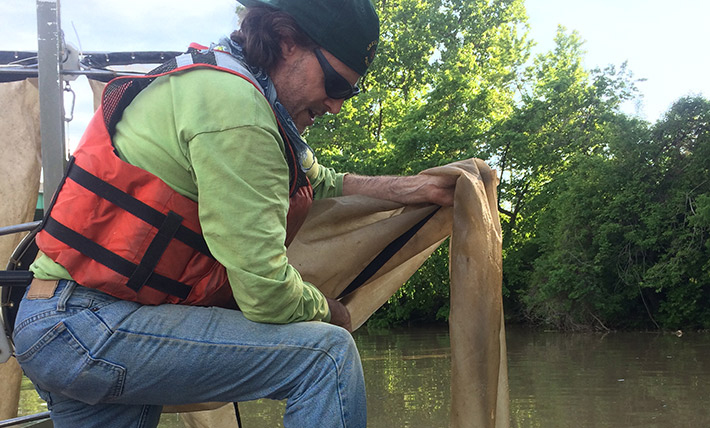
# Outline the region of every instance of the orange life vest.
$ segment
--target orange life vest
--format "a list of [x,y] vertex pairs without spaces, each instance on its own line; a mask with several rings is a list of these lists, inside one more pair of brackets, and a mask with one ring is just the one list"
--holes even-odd
[[[136,95],[157,77],[200,67],[208,67],[232,73],[249,81],[259,89],[258,83],[236,70],[219,66],[213,55],[230,55],[219,52],[200,53],[192,52],[186,66],[185,59],[174,60],[159,68],[157,73],[139,77],[118,78],[111,81],[104,90],[101,106],[95,114],[71,159],[63,181],[47,213],[36,239],[40,250],[65,268],[76,282],[87,287],[95,288],[121,299],[147,304],[175,303],[189,305],[235,307],[225,268],[211,254],[201,233],[197,203],[178,193],[152,173],[121,160],[115,152],[111,138],[123,111]],[[310,183],[299,165],[291,143],[279,124],[285,144],[290,173],[290,203],[287,219],[287,246],[304,220],[314,197]]]

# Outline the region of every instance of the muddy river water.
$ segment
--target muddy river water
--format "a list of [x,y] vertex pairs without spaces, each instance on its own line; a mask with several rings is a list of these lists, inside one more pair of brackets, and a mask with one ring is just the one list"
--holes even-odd
[[[647,428],[710,427],[710,333],[685,333],[680,337],[670,333],[619,332],[603,334],[568,334],[509,327],[507,333],[512,428],[561,428],[642,427]],[[449,408],[450,344],[447,328],[443,326],[399,329],[375,332],[362,329],[355,334],[362,359],[368,389],[368,428],[420,428],[447,427]],[[281,417],[285,403],[262,400],[240,404],[244,428],[282,428]],[[20,412],[26,414],[47,410],[29,383],[24,382]],[[183,428],[178,415],[164,414],[161,420],[160,428]]]

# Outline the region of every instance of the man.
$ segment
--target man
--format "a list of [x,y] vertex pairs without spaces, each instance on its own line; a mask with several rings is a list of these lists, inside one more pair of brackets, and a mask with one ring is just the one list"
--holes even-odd
[[366,427],[364,382],[359,358],[350,333],[350,314],[340,302],[325,298],[315,285],[303,281],[286,257],[286,247],[301,224],[312,199],[358,193],[405,203],[452,204],[454,178],[428,176],[400,177],[363,177],[338,173],[319,165],[300,135],[323,113],[337,114],[345,100],[359,93],[356,84],[374,58],[380,24],[369,0],[239,0],[247,7],[240,30],[210,48],[198,47],[154,71],[148,78],[118,79],[107,86],[101,106],[85,134],[37,240],[42,253],[31,268],[36,278],[21,304],[14,332],[17,359],[49,406],[55,427],[156,427],[162,405],[218,401],[246,401],[260,398],[287,399],[285,427]]

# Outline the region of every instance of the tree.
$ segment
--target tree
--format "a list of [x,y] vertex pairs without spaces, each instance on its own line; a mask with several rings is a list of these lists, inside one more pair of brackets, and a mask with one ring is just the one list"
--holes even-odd
[[706,303],[710,297],[710,277],[707,205],[709,199],[710,139],[709,129],[710,105],[705,99],[680,99],[662,120],[651,128],[637,120],[618,117],[615,126],[606,128],[606,151],[594,155],[574,157],[571,166],[545,187],[555,189],[538,224],[535,242],[539,251],[531,265],[530,282],[521,297],[525,313],[532,319],[555,327],[568,329],[605,328],[709,328],[710,312]]
[[[522,0],[380,0],[375,3],[381,22],[381,40],[375,62],[360,84],[364,92],[343,106],[341,114],[324,116],[309,132],[307,138],[322,164],[332,166],[339,170],[368,174],[412,174],[427,168],[474,156],[485,157],[489,151],[483,135],[512,109],[517,71],[528,58],[529,44],[526,40],[526,17]],[[413,317],[432,320],[448,314],[448,252],[444,247],[436,253],[378,315],[390,323],[403,322]]]
[[[375,3],[382,21],[382,39],[374,65],[361,83],[364,93],[344,105],[341,114],[327,116],[309,131],[308,138],[322,163],[343,171],[371,174],[412,174],[426,168],[474,156],[486,159],[500,172],[499,200],[504,236],[504,290],[509,311],[524,316],[527,320],[565,329],[710,327],[710,258],[710,190],[709,183],[708,102],[700,98],[681,99],[655,126],[621,113],[621,104],[637,95],[634,78],[624,65],[588,71],[582,66],[583,42],[578,34],[559,28],[554,50],[538,56],[525,68],[531,46],[526,37],[526,17],[522,0],[382,0]],[[443,246],[373,319],[386,324],[446,318],[448,309],[447,251]]]
[[635,95],[634,81],[624,65],[588,72],[582,67],[583,43],[576,31],[568,34],[561,26],[555,39],[556,46],[553,51],[537,56],[521,76],[519,84],[520,100],[509,116],[492,127],[489,136],[491,158],[495,159],[501,179],[499,190],[499,210],[502,214],[504,261],[504,287],[513,309],[531,314],[525,307],[532,303],[524,301],[526,294],[532,291],[531,274],[535,269],[534,264],[543,252],[544,240],[540,239],[539,223],[549,215],[550,206],[557,194],[565,189],[555,183],[568,170],[589,157],[604,156],[607,150],[607,139],[615,132],[621,103]]
[[649,161],[656,173],[654,199],[656,203],[649,212],[648,228],[649,250],[655,262],[644,273],[640,285],[657,293],[658,322],[668,328],[693,327],[710,328],[710,309],[707,304],[710,299],[710,240],[710,229],[707,222],[707,202],[710,195],[710,102],[701,98],[683,98],[675,103],[663,119],[656,124],[652,131],[654,151]]
[[516,232],[516,223],[525,212],[526,204],[541,192],[542,187],[553,179],[556,173],[565,169],[571,156],[594,153],[605,149],[603,129],[605,123],[618,113],[622,102],[634,96],[636,90],[631,75],[623,64],[618,71],[612,65],[604,70],[585,71],[581,64],[583,56],[582,41],[576,32],[567,34],[561,26],[555,39],[556,47],[554,51],[538,56],[524,74],[521,84],[520,103],[507,118],[499,123],[490,134],[492,154],[497,160],[502,179],[499,193],[500,211],[505,215],[504,224],[507,232]]
[[341,170],[364,173],[409,173],[482,153],[480,134],[509,109],[513,94],[512,87],[518,67],[526,60],[529,47],[525,39],[525,13],[522,0],[415,0],[383,1],[375,2],[381,21],[381,40],[375,62],[361,83],[363,93],[345,105],[340,114],[327,116],[309,131],[308,140],[317,153],[321,162]]

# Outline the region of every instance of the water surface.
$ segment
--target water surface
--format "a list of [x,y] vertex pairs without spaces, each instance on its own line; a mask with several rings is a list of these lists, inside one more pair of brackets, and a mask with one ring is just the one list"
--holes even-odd
[[[563,428],[642,427],[647,428],[710,427],[710,334],[683,334],[681,338],[671,334],[646,333],[567,334],[507,327],[512,428]],[[450,399],[450,343],[447,328],[439,327],[398,329],[378,332],[359,331],[355,333],[368,385],[368,428],[427,428],[448,426]],[[261,401],[240,404],[244,428],[282,428],[283,402]],[[20,414],[29,414],[47,410],[29,383],[24,382]],[[160,428],[183,428],[178,415],[163,415]]]

